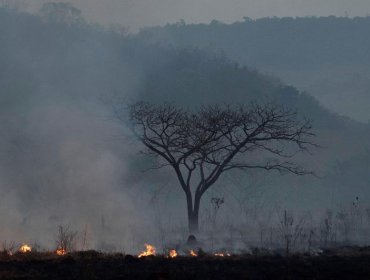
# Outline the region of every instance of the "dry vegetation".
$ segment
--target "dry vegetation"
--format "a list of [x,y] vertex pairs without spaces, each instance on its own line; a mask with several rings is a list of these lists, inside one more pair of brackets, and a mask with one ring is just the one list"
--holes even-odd
[[370,274],[370,268],[368,264],[370,260],[370,248],[363,248],[351,247],[333,251],[326,251],[317,256],[301,255],[295,255],[288,257],[257,252],[253,254],[235,255],[228,257],[218,257],[204,253],[197,257],[181,256],[174,258],[169,258],[165,256],[152,256],[140,258],[130,255],[101,253],[94,251],[74,252],[61,257],[51,253],[29,253],[25,254],[17,253],[13,255],[2,253],[0,259],[0,279],[7,279],[367,279]]

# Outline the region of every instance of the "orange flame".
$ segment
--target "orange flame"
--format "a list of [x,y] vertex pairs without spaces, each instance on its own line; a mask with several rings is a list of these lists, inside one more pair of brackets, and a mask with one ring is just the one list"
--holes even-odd
[[146,251],[141,252],[138,256],[139,258],[147,256],[155,256],[156,252],[156,248],[152,245],[148,244],[145,244],[146,250]]
[[32,251],[32,250],[31,246],[24,244],[19,248],[19,251],[22,253],[28,253]]
[[192,250],[190,250],[190,254],[189,252],[190,256],[195,257],[199,256]]
[[67,254],[67,251],[63,248],[59,247],[56,251],[56,253],[58,256],[62,256]]
[[169,253],[170,258],[176,258],[178,255],[179,254],[175,251],[177,250],[170,250]]

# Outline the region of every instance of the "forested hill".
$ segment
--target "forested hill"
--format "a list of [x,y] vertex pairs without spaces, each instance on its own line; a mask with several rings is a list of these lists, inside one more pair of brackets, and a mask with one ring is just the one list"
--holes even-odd
[[[136,165],[127,162],[132,149],[126,142],[110,141],[113,136],[123,132],[106,119],[113,114],[109,102],[117,100],[148,99],[154,101],[173,101],[188,107],[210,102],[247,103],[252,100],[273,100],[297,110],[299,114],[313,119],[314,128],[318,136],[317,141],[324,147],[306,160],[316,168],[330,171],[334,162],[355,158],[369,148],[370,127],[339,116],[326,109],[313,97],[281,82],[276,78],[261,74],[228,58],[194,48],[162,46],[143,40],[143,35],[125,35],[117,31],[87,24],[78,16],[65,20],[54,18],[52,13],[42,17],[0,9],[0,134],[0,173],[2,181],[13,190],[18,189],[20,196],[27,200],[27,204],[23,204],[26,210],[43,197],[63,197],[66,185],[78,188],[86,186],[114,185],[108,179],[121,186],[127,178],[119,172],[129,165],[131,173],[140,171]],[[195,26],[171,26],[151,30],[162,34],[168,31],[189,32],[188,38],[192,40],[194,35],[199,41],[212,35],[215,41],[224,37],[212,31],[253,24],[247,22],[228,26],[218,24]],[[370,173],[362,169],[359,174],[352,174],[352,192],[357,186],[364,195],[370,195],[359,182]],[[108,164],[117,168],[111,175],[109,168],[99,168]],[[249,61],[253,67],[259,60],[257,56]],[[198,29],[210,30],[200,35]],[[265,35],[261,32],[258,36],[261,42]],[[234,49],[240,49],[238,43],[234,41]],[[99,178],[93,179],[100,174],[94,171],[104,172]],[[268,64],[267,58],[261,62]],[[281,185],[289,185],[285,180]],[[363,161],[370,161],[367,156]],[[52,185],[53,192],[49,193]]]
[[0,9],[0,68],[1,106],[4,111],[23,108],[23,112],[44,104],[47,100],[78,104],[87,100],[104,99],[113,96],[120,96],[129,99],[142,98],[142,99],[174,101],[187,106],[214,102],[219,103],[227,102],[246,103],[252,100],[273,100],[298,110],[301,114],[313,118],[317,126],[332,127],[342,126],[343,122],[341,118],[321,106],[315,99],[291,86],[284,85],[276,78],[261,74],[256,70],[241,66],[224,56],[219,56],[199,49],[163,47],[145,42],[135,36],[125,36],[112,30],[86,24],[82,19],[78,18],[71,22],[62,22],[22,13]]
[[139,36],[150,42],[178,47],[185,47],[194,46],[220,52],[240,63],[280,77],[284,82],[295,85],[301,90],[306,90],[316,97],[326,106],[340,113],[365,122],[370,119],[370,112],[367,105],[370,101],[370,36],[369,30],[370,22],[370,17],[360,18],[343,18],[331,16],[330,17],[284,18],[265,18],[254,20],[247,18],[243,21],[230,24],[225,24],[215,21],[208,24],[186,24],[182,22],[162,27],[155,27],[142,30]]
[[[115,30],[105,29],[99,26],[89,25],[80,17],[63,19],[53,17],[53,11],[48,11],[46,16],[35,16],[0,8],[0,69],[1,107],[2,113],[13,110],[22,116],[50,102],[56,102],[81,107],[85,110],[90,109],[83,102],[98,100],[107,100],[113,96],[123,98],[127,100],[142,99],[174,101],[186,106],[196,106],[202,103],[223,102],[247,103],[252,100],[274,100],[297,110],[301,114],[313,119],[316,128],[351,135],[359,131],[361,135],[367,135],[367,126],[342,118],[319,105],[319,101],[307,94],[300,92],[292,86],[286,86],[276,78],[260,74],[257,70],[242,66],[226,57],[191,47],[187,48],[165,47],[150,43],[137,36],[129,35],[125,36]],[[189,40],[198,34],[198,29],[205,29],[204,34],[199,34],[198,39],[213,35],[215,40],[222,40],[223,36],[213,33],[213,29],[229,29],[233,27],[215,23],[211,25],[168,26],[163,29],[152,29],[158,31],[173,30],[182,34],[182,30],[187,32]],[[234,24],[241,27],[250,23]],[[262,31],[258,38],[264,38]],[[256,23],[265,25],[263,20]],[[229,36],[236,35],[230,30]],[[258,56],[253,59],[258,62]],[[72,8],[66,5],[65,9]]]

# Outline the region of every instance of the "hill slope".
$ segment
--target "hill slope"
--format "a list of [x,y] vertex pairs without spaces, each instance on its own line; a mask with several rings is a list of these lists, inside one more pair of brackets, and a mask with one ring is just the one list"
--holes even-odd
[[215,21],[210,24],[176,24],[144,29],[139,36],[150,42],[178,47],[198,47],[223,52],[229,57],[238,62],[282,78],[285,83],[293,84],[301,90],[307,91],[314,96],[327,107],[341,114],[366,122],[370,119],[370,112],[367,105],[370,101],[370,37],[368,31],[370,17],[362,18],[339,18],[331,16],[318,18],[266,18],[255,20],[247,19],[243,22],[238,22],[231,24],[224,24]]

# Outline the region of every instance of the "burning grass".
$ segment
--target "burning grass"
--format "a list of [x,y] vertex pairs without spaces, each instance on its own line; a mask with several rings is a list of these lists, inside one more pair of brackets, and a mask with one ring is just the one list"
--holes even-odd
[[141,252],[138,256],[138,258],[150,256],[155,256],[156,254],[156,249],[153,245],[147,244],[146,244],[145,243],[146,251]]
[[59,246],[56,250],[46,251],[41,251],[28,244],[22,244],[16,247],[13,243],[12,246],[2,246],[7,249],[0,252],[0,279],[117,279],[244,279],[370,279],[370,247],[347,247],[321,251],[317,255],[301,254],[282,256],[270,251],[253,250],[249,253],[232,254],[225,250],[221,250],[210,252],[205,252],[200,248],[194,249],[169,248],[160,253],[153,244],[145,244],[145,250],[134,255],[126,255],[122,253],[105,253],[92,250],[80,251],[67,251]]
[[67,254],[67,251],[63,248],[57,248],[55,252],[58,256],[62,256]]
[[24,253],[30,253],[32,251],[32,247],[26,244],[24,244],[19,248],[19,252]]
[[178,255],[177,251],[173,249],[174,250],[170,250],[169,253],[169,257],[172,258],[176,258]]
[[[256,255],[252,254],[230,255],[223,253],[202,253],[196,257],[189,254],[181,254],[172,248],[167,254],[146,255],[142,257],[117,253],[110,254],[93,251],[72,252],[59,257],[55,252],[38,252],[34,251],[23,253],[18,251],[12,255],[7,254],[0,257],[0,279],[111,279],[234,279],[369,279],[370,273],[370,248],[352,248],[353,254],[349,254],[350,249],[346,248],[346,254],[342,255],[343,250],[339,250],[335,256],[333,251],[323,253],[318,256],[312,256],[300,254],[287,257],[276,255]],[[175,258],[170,256],[176,252]]]

